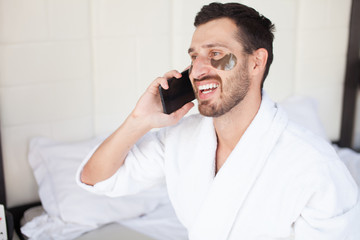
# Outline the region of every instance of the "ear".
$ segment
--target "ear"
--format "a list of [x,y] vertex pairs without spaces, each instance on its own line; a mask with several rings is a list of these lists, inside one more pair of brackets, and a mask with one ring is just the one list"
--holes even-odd
[[267,50],[263,48],[260,48],[253,52],[252,57],[252,67],[251,72],[252,70],[253,75],[260,75],[262,79],[262,77],[265,70],[268,56],[268,54]]

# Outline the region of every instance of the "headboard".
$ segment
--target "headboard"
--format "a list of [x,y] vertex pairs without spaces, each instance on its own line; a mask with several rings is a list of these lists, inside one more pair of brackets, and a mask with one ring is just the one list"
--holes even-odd
[[358,94],[360,82],[360,33],[359,29],[360,23],[360,0],[354,0],[353,3],[351,12],[350,27],[348,47],[347,57],[346,72],[344,86],[343,100],[342,109],[341,132],[339,142],[339,146],[344,147],[351,147],[354,137],[355,118],[356,108],[356,101]]

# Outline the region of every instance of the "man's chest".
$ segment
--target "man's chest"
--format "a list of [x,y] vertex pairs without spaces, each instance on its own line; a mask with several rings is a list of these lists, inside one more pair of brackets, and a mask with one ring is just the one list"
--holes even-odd
[[219,172],[219,171],[223,165],[224,164],[231,153],[232,150],[230,149],[226,149],[219,146],[218,146],[216,150],[216,156],[215,161],[216,169],[216,173]]

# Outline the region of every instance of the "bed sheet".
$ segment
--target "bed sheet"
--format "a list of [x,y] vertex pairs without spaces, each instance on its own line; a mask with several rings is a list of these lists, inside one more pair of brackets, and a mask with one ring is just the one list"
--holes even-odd
[[132,230],[118,223],[111,223],[113,224],[108,224],[100,228],[87,233],[75,239],[78,240],[97,240],[101,239],[112,240],[124,239],[139,240],[156,240],[154,239],[142,234]]
[[174,214],[173,209],[170,205],[165,204],[150,213],[140,217],[107,224],[95,229],[90,228],[76,224],[66,223],[58,219],[51,218],[44,210],[41,206],[35,207],[30,209],[25,212],[22,222],[22,232],[28,236],[32,236],[28,239],[45,240],[49,239],[64,240],[74,239],[79,240],[105,239],[107,240],[118,239],[147,240],[184,240],[188,239],[186,230],[178,221]]
[[357,184],[360,190],[360,153],[348,148],[341,148],[336,145],[333,145],[340,158],[344,163],[347,167],[349,171],[353,177]]

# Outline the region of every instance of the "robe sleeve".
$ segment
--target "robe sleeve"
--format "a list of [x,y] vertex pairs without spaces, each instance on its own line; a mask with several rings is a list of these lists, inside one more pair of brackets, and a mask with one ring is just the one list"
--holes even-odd
[[356,240],[360,239],[360,214],[359,189],[346,168],[340,161],[333,161],[322,164],[313,173],[313,178],[311,190],[307,193],[308,200],[299,217],[294,225],[295,236],[295,240],[308,240],[312,239],[321,240]]
[[163,143],[165,132],[161,130],[157,132],[149,132],[136,143],[127,155],[123,166],[119,168],[113,176],[92,186],[82,183],[80,179],[81,172],[84,166],[98,147],[98,146],[89,153],[78,169],[76,176],[76,181],[80,187],[96,194],[106,195],[111,197],[115,197],[135,194],[153,187],[164,183],[165,179],[164,168],[164,147]]

